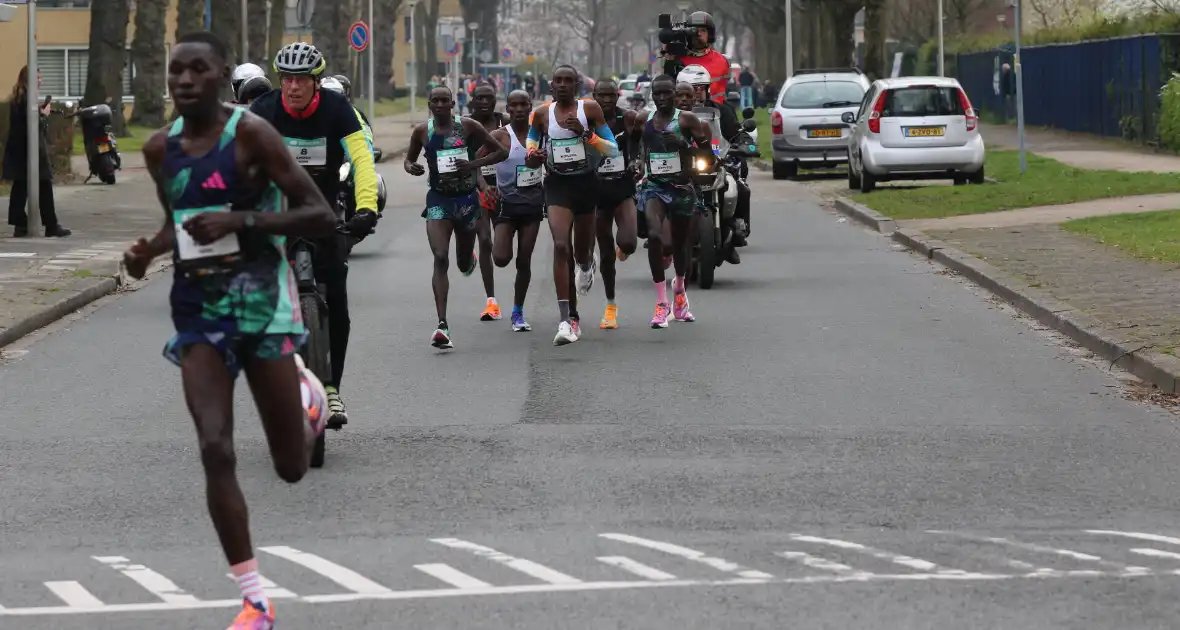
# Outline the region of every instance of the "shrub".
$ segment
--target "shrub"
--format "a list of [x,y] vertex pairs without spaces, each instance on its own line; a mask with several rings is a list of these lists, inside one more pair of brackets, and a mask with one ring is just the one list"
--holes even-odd
[[[71,160],[73,151],[75,127],[74,119],[54,115],[49,117],[49,123],[47,135],[47,142],[50,162],[55,178],[59,181],[66,181],[73,177],[73,173]],[[0,156],[8,137],[9,127],[9,103],[5,101],[0,101]]]
[[[1060,43],[1068,43],[1158,33],[1180,33],[1180,14],[1161,10],[1154,10],[1149,12],[1115,17],[1098,15],[1076,27],[1045,28],[1022,34],[1022,46],[1030,46]],[[957,53],[985,52],[1003,46],[1010,46],[1014,44],[1013,34],[1009,28],[1006,32],[981,35],[960,35],[944,38],[944,46],[947,56],[948,74],[953,57]],[[937,49],[937,41],[933,39],[924,44],[919,55],[920,65],[924,59],[930,62],[929,71],[933,72],[936,66],[932,62]]]
[[1161,90],[1161,98],[1157,130],[1159,138],[1161,144],[1174,151],[1180,151],[1180,74],[1172,73],[1171,77]]

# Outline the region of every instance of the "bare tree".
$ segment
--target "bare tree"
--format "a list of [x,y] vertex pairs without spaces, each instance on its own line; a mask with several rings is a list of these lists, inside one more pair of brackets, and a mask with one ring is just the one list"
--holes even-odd
[[374,57],[376,61],[375,74],[375,88],[377,96],[386,95],[392,96],[389,90],[390,81],[394,62],[395,48],[395,42],[402,32],[398,16],[401,0],[375,0],[374,11],[374,23],[386,26],[375,30],[374,45]]
[[[1105,3],[1101,0],[1028,0],[1028,6],[1038,28],[1067,28],[1080,26],[1102,12]],[[1170,0],[1152,0],[1155,9],[1165,12],[1174,12],[1180,3]]]
[[164,48],[165,18],[168,0],[139,0],[136,4],[135,33],[131,48],[131,56],[136,71],[132,83],[132,92],[134,96],[132,123],[153,127],[163,126],[165,118],[164,93],[166,89],[165,76],[165,62],[166,56]]
[[248,49],[246,57],[242,62],[253,62],[265,68],[267,59],[275,53],[268,50],[267,44],[268,34],[267,12],[268,8],[268,0],[247,0],[247,37]]
[[267,27],[267,38],[266,55],[261,58],[265,61],[261,65],[271,75],[272,81],[277,84],[278,79],[274,72],[271,61],[281,47],[286,30],[287,0],[270,0],[270,10],[269,23]]
[[127,67],[128,56],[126,51],[127,31],[130,18],[129,0],[109,0],[93,4],[90,13],[90,25],[87,76],[83,104],[102,104],[111,99],[113,118],[112,125],[116,133],[121,136],[127,135],[122,103],[122,76]]
[[627,10],[624,0],[561,0],[556,7],[561,18],[585,43],[587,51],[586,72],[601,75],[605,66],[603,54],[610,42],[618,39],[625,29]]
[[178,1],[177,8],[177,20],[174,41],[178,39],[185,34],[203,29],[205,12],[203,2],[189,1]]

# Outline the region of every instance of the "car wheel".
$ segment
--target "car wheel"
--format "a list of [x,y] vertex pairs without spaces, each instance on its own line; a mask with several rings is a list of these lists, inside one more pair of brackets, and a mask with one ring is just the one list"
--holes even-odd
[[953,186],[962,186],[967,184],[967,179],[964,177],[955,175],[953,178]]
[[981,184],[985,183],[985,169],[981,166],[977,173],[972,173],[969,177],[969,181],[973,184]]
[[794,162],[786,163],[775,162],[772,167],[772,171],[773,179],[778,180],[782,180],[795,177],[797,173],[797,166]]
[[850,190],[858,190],[861,184],[861,178],[856,174],[850,154],[847,164],[848,186]]
[[872,173],[863,169],[860,175],[859,188],[862,193],[870,193],[876,188],[876,180]]

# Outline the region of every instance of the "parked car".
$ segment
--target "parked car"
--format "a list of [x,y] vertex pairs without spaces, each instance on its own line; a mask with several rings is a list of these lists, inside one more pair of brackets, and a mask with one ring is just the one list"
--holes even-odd
[[842,114],[856,111],[870,85],[869,80],[857,68],[799,70],[783,84],[770,116],[771,124],[773,157],[772,170],[775,179],[784,179],[795,176],[800,168],[828,168],[846,163],[849,125],[842,121]]
[[978,128],[978,117],[962,87],[956,79],[945,77],[903,77],[877,80],[873,83],[858,112],[844,114],[843,121],[854,126],[846,144],[849,158],[848,186],[866,193],[872,191],[878,182],[900,179],[952,179],[956,185],[984,182],[985,145]]
[[620,102],[627,102],[636,91],[638,82],[634,79],[625,79],[620,81],[618,85],[619,89],[619,98]]

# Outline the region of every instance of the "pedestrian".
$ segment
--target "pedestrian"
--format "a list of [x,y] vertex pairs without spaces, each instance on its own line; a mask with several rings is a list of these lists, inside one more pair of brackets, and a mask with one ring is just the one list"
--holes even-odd
[[[27,94],[28,66],[21,68],[9,99],[9,129],[3,157],[3,179],[11,182],[8,218],[8,224],[14,227],[14,237],[28,237],[27,216],[25,209],[28,197],[27,176],[28,150],[27,135],[27,100],[37,96]],[[52,172],[49,160],[46,136],[47,120],[51,106],[47,103],[41,107],[38,133],[39,165],[39,201],[41,221],[47,237],[67,237],[72,232],[59,224],[55,209],[52,181]],[[42,76],[38,70],[37,79],[38,88],[42,82]]]
[[741,109],[754,106],[754,88],[756,81],[756,77],[750,70],[749,65],[743,67],[739,75],[738,80],[740,88],[740,93]]

